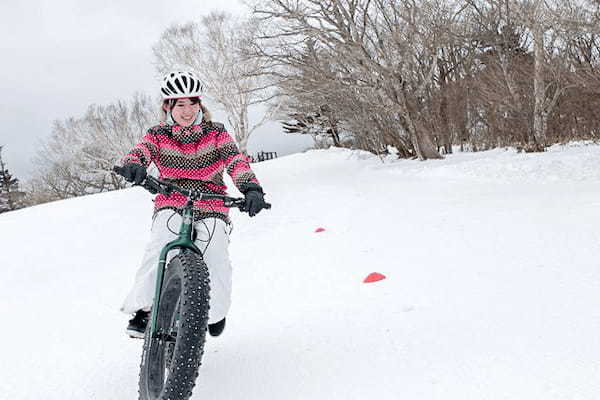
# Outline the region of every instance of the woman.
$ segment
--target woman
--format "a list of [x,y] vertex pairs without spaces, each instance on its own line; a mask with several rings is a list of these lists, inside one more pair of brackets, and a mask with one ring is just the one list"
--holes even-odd
[[[191,72],[173,72],[164,77],[161,87],[163,122],[149,129],[141,141],[122,160],[124,176],[130,182],[140,184],[145,180],[147,167],[152,163],[157,166],[161,179],[168,180],[186,189],[194,189],[209,193],[226,194],[226,189],[223,180],[223,173],[226,169],[237,188],[244,194],[246,200],[244,208],[252,217],[265,207],[263,191],[248,162],[222,124],[211,121],[211,115],[201,101],[202,82]],[[231,227],[227,209],[220,200],[194,202],[195,227],[197,234],[196,244],[202,251],[211,277],[210,290],[209,333],[213,336],[220,336],[225,326],[225,317],[230,306],[231,286],[231,267],[228,254],[229,235]],[[145,252],[142,264],[135,277],[135,282],[121,309],[125,313],[136,315],[128,322],[127,333],[132,337],[143,337],[154,295],[159,254],[164,245],[176,238],[175,233],[182,222],[177,210],[186,204],[186,198],[178,193],[167,196],[159,193],[154,200],[155,207],[150,240]]]

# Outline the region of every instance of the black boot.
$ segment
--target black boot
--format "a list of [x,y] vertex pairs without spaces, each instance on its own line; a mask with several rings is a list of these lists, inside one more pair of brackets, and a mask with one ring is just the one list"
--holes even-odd
[[133,318],[129,322],[126,331],[129,336],[133,338],[143,338],[146,328],[148,324],[150,313],[142,310],[138,310]]
[[223,319],[213,324],[208,324],[208,330],[210,335],[214,337],[219,336],[224,330],[226,322],[225,318],[223,318]]

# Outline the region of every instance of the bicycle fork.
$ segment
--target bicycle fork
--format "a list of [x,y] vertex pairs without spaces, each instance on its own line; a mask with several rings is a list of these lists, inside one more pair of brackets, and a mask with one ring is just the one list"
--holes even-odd
[[158,337],[157,324],[158,312],[160,304],[160,297],[163,285],[166,266],[167,255],[171,251],[177,249],[183,250],[188,249],[202,255],[202,253],[192,240],[193,226],[193,201],[189,200],[182,212],[182,222],[178,238],[164,246],[160,253],[157,271],[157,277],[152,309],[151,310],[150,333],[153,338]]

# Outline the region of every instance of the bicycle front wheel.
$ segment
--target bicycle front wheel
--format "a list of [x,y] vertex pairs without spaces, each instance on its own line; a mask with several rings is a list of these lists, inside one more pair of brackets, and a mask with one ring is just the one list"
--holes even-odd
[[170,261],[166,269],[160,300],[157,322],[157,335],[152,338],[149,327],[146,331],[140,371],[139,388],[140,400],[188,400],[191,396],[201,362],[206,334],[209,306],[209,273],[206,265],[199,255],[189,250],[184,250]]

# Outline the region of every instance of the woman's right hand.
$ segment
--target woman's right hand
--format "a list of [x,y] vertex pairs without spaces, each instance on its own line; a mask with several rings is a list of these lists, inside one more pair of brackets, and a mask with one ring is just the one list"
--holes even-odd
[[142,183],[145,179],[147,175],[146,168],[142,165],[135,163],[126,163],[122,168],[122,176],[129,182],[134,183],[138,185]]

